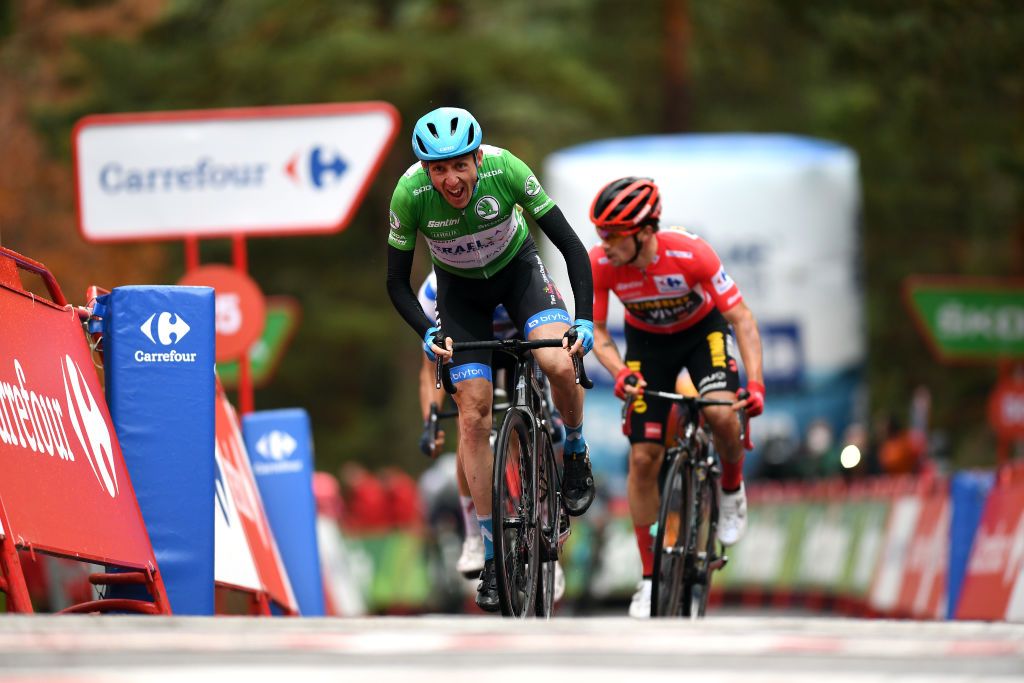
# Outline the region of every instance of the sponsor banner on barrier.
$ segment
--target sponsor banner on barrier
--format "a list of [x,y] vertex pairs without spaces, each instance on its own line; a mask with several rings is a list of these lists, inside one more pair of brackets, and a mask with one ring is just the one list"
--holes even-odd
[[251,413],[243,417],[243,433],[266,512],[301,612],[305,616],[324,616],[324,595],[316,527],[316,507],[312,489],[313,451],[311,428],[308,414],[303,409],[283,409]]
[[748,528],[742,542],[730,548],[727,553],[730,560],[723,570],[716,574],[713,584],[716,588],[737,589],[774,586],[778,584],[783,573],[788,537],[788,506],[752,504],[749,509]]
[[257,592],[263,590],[248,541],[233,491],[235,487],[228,485],[228,467],[225,463],[221,450],[218,446],[215,450],[216,473],[215,486],[215,551],[214,572],[216,584]]
[[219,460],[227,485],[231,490],[263,589],[277,604],[293,612],[298,608],[288,575],[285,569],[256,483],[235,410],[221,389],[217,396],[216,417],[216,440]]
[[956,615],[960,619],[975,619],[1024,621],[1024,508],[1024,483],[1018,482],[1012,485],[996,486],[989,495],[979,527],[975,536]]
[[96,370],[77,314],[34,296],[0,288],[0,316],[5,332],[0,337],[0,504],[4,528],[18,544],[98,562],[140,567],[157,566]]
[[916,528],[921,507],[921,499],[914,495],[905,495],[897,498],[892,505],[887,523],[882,547],[869,595],[869,604],[872,609],[884,613],[891,613],[897,606],[909,548]]
[[[171,607],[175,614],[210,615],[214,613],[214,414],[214,291],[207,287],[131,286],[117,288],[96,300],[95,314],[103,323],[106,394],[156,556],[159,561]],[[136,596],[134,587],[118,586],[111,588],[113,597]]]
[[946,611],[948,558],[949,554],[949,530],[951,507],[946,490],[924,497],[915,531],[908,547],[897,607],[898,614],[923,619],[942,618]]
[[851,554],[841,586],[841,594],[865,600],[870,590],[871,584],[880,556],[883,543],[886,522],[890,509],[889,501],[874,500],[848,504],[854,507],[857,520],[856,540],[851,544]]
[[802,587],[830,591],[835,589],[839,584],[851,552],[853,524],[849,506],[842,503],[819,503],[807,518],[807,525],[804,535],[797,575],[798,584]]

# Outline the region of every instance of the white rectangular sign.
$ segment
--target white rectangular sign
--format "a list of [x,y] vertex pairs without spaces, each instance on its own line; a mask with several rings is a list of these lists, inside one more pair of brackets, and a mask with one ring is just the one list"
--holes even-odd
[[398,132],[399,115],[392,105],[383,102],[87,116],[78,122],[73,132],[79,227],[86,240],[99,242],[223,236],[329,233],[346,227]]

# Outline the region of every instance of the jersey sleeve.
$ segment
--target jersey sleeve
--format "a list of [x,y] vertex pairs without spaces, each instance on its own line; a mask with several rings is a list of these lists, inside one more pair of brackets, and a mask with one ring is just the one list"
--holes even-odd
[[693,236],[692,248],[694,255],[696,280],[701,283],[713,299],[719,311],[726,311],[732,308],[742,301],[742,295],[736,283],[726,272],[717,254],[709,244],[699,237]]
[[390,229],[388,239],[388,244],[402,251],[410,251],[415,248],[416,236],[415,214],[413,204],[413,195],[401,180],[393,192],[389,215]]
[[535,175],[527,165],[507,150],[503,150],[503,156],[505,167],[505,178],[509,185],[509,189],[516,201],[535,219],[539,218],[547,213],[555,204],[546,193]]
[[589,253],[591,269],[593,274],[594,298],[593,314],[595,323],[606,323],[608,311],[610,282],[608,276],[608,269],[602,266],[600,262],[604,258],[603,251],[600,246],[594,246]]

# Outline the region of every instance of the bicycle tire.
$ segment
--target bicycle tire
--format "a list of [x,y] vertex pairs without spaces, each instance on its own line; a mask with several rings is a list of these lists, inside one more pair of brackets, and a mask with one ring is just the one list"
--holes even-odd
[[549,436],[542,430],[540,437],[538,472],[537,503],[538,519],[540,532],[539,537],[540,551],[537,593],[535,603],[535,614],[539,617],[550,617],[554,609],[555,577],[559,539],[561,502],[553,450]]
[[698,474],[695,469],[692,474],[695,479],[693,486],[698,493],[697,500],[696,519],[697,541],[696,546],[698,554],[694,559],[692,564],[694,574],[689,597],[689,610],[688,615],[694,618],[705,617],[713,573],[711,563],[718,558],[715,551],[718,513],[717,488],[713,477],[707,473],[702,479],[698,479]]
[[688,455],[686,451],[665,453],[671,459],[662,488],[654,550],[654,561],[652,581],[651,617],[682,616],[684,581],[686,573],[686,541],[689,535],[690,487],[691,479],[688,475]]
[[539,571],[539,529],[537,515],[537,460],[534,453],[532,416],[522,409],[512,408],[506,414],[497,438],[492,483],[492,513],[497,584],[502,615],[523,618],[534,615]]

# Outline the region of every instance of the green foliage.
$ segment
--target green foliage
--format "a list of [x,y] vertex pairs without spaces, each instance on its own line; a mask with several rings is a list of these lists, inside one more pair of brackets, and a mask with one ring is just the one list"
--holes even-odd
[[[36,120],[55,153],[67,156],[71,124],[84,112],[138,111],[380,99],[394,103],[404,118],[397,144],[351,227],[340,236],[250,241],[251,270],[268,294],[294,294],[303,301],[304,321],[278,380],[257,398],[260,407],[303,405],[312,411],[322,467],[350,458],[417,466],[415,387],[419,345],[392,309],[384,291],[386,209],[394,179],[412,160],[405,143],[415,117],[441,103],[468,106],[481,120],[488,140],[509,147],[535,168],[549,152],[584,140],[657,131],[665,101],[663,82],[665,9],[681,0],[641,3],[589,0],[483,3],[455,0],[290,0],[169,0],[162,18],[135,39],[83,38],[70,42],[60,67],[77,100],[36,111]],[[976,449],[984,421],[981,400],[962,406],[962,397],[982,397],[995,376],[990,368],[946,370],[929,359],[897,296],[903,277],[914,272],[1020,276],[1023,262],[1024,78],[1020,69],[1024,6],[1011,0],[908,0],[901,3],[843,0],[833,2],[716,0],[687,2],[692,43],[687,50],[694,128],[705,131],[782,131],[822,137],[848,144],[860,155],[864,196],[863,245],[873,410],[904,412],[912,387],[923,382],[934,390],[936,421]],[[229,260],[226,246],[214,246],[214,259]],[[0,15],[0,37],[10,24],[10,11]],[[422,252],[416,278],[426,272]]]

